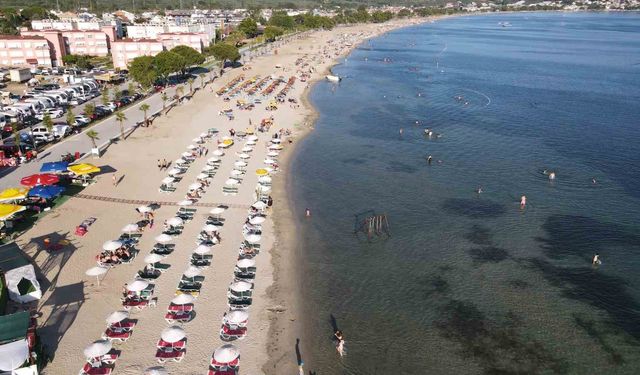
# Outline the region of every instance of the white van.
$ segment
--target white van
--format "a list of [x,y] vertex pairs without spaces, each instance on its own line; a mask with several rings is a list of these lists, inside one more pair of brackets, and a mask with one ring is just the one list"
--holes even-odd
[[33,104],[33,106],[32,106],[35,112],[41,111],[42,110],[46,108],[44,104],[40,100],[33,98],[29,99],[27,99],[20,103],[26,103]]
[[55,140],[54,134],[50,133],[45,126],[39,126],[37,127],[32,128],[31,132],[31,136],[37,141],[45,142],[46,143],[51,142]]

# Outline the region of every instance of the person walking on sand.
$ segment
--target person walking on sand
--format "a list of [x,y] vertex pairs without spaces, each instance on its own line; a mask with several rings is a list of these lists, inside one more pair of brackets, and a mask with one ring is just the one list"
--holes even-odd
[[114,187],[118,186],[117,185],[117,177],[115,173],[112,176],[112,182]]
[[163,165],[160,159],[159,160],[158,158],[157,163],[159,170],[162,170],[163,166]]

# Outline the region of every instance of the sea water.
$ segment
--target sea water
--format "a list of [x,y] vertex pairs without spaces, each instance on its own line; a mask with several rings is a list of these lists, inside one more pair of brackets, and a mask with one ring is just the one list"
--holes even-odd
[[[316,85],[310,97],[320,114],[313,133],[298,146],[291,170],[295,188],[291,201],[300,218],[300,273],[306,331],[300,336],[305,370],[325,374],[464,374],[497,373],[640,374],[640,15],[636,13],[517,13],[458,17],[398,30],[364,43],[332,71],[345,79],[337,85],[325,81]],[[360,218],[374,213],[387,216],[391,237],[354,234]],[[335,326],[345,333],[347,354],[340,358],[331,339]],[[603,264],[592,267],[592,256],[599,253]],[[527,207],[519,207],[522,195],[527,196]],[[309,219],[302,216],[306,207],[313,213]],[[433,137],[424,136],[426,127],[433,131]],[[554,182],[547,177],[552,170],[557,175]]]

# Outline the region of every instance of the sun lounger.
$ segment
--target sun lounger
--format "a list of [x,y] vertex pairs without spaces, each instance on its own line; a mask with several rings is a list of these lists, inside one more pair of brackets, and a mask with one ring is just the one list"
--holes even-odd
[[157,343],[157,348],[160,349],[169,349],[173,350],[184,349],[186,345],[186,339],[184,339],[174,343],[170,343],[165,341],[161,339],[159,339]]
[[109,365],[114,364],[118,357],[118,354],[113,353],[109,353],[102,356],[91,358],[91,359],[87,361],[94,364],[102,365],[106,365],[105,364]]
[[147,300],[126,300],[122,302],[122,305],[125,310],[130,310],[131,308],[135,308],[139,310],[141,310],[145,308],[150,306],[155,307],[157,302],[155,298]]
[[234,195],[238,193],[239,189],[238,188],[226,187],[227,186],[223,187],[223,194],[226,195]]
[[173,252],[173,248],[155,248],[150,252],[160,255],[168,255],[172,253]]
[[162,349],[158,349],[156,355],[157,360],[161,363],[163,363],[168,360],[172,360],[176,362],[180,362],[184,357],[186,351],[182,350],[174,350],[166,351]]
[[170,312],[178,312],[182,311],[187,312],[191,311],[194,309],[194,305],[193,304],[189,304],[181,305],[170,304],[167,309]]
[[238,374],[236,369],[219,370],[211,369],[210,369],[208,373],[208,375],[236,375]]
[[101,366],[99,367],[94,367],[89,363],[85,363],[79,374],[82,375],[107,375],[111,374],[113,370],[112,367]]
[[181,207],[178,212],[194,213],[198,210],[195,208],[193,208]]
[[103,333],[102,337],[103,339],[107,339],[111,341],[116,341],[123,342],[127,341],[130,336],[132,335],[132,331],[124,331],[120,332],[114,331],[110,329],[108,329]]
[[155,263],[151,265],[152,268],[161,272],[164,272],[172,266],[170,264],[156,263]]
[[182,229],[176,228],[172,228],[164,231],[161,233],[166,234],[172,236],[178,236],[182,233]]
[[224,371],[235,370],[239,367],[239,357],[237,358],[231,362],[227,363],[220,363],[216,361],[212,357],[210,364],[211,368],[212,366],[214,370],[220,371]]
[[133,329],[135,327],[136,323],[133,321],[123,321],[115,323],[114,323],[108,326],[111,330],[116,330],[114,331],[120,330],[124,331]]
[[234,299],[229,299],[228,304],[229,307],[233,309],[240,309],[244,310],[251,306],[252,302],[252,300],[251,299],[239,301]]
[[244,338],[247,334],[247,327],[243,327],[232,329],[226,325],[223,325],[220,331],[220,336],[222,340],[228,341],[233,340],[240,339]]
[[185,323],[191,320],[191,316],[192,316],[191,312],[183,311],[181,312],[169,312],[165,314],[165,319],[167,323],[172,324],[176,322],[176,321],[180,323]]
[[206,259],[196,259],[192,258],[191,261],[191,265],[192,265],[196,267],[205,268],[210,266],[211,265],[211,261]]
[[161,274],[162,273],[158,270],[150,270],[146,266],[144,270],[139,270],[135,276],[134,274],[134,278],[137,277],[147,280],[153,280],[158,278]]
[[200,291],[199,289],[195,290],[197,289],[190,290],[192,289],[184,289],[186,290],[180,289],[176,289],[175,294],[175,295],[186,294],[192,295],[192,296],[196,297],[199,295]]
[[167,193],[171,193],[176,191],[176,187],[172,187],[172,186],[161,185],[159,189],[159,192]]

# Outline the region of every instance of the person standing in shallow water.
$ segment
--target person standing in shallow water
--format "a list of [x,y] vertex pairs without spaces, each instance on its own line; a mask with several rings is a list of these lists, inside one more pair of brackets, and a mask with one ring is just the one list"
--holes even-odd
[[520,205],[521,209],[524,209],[526,205],[527,199],[525,195],[523,195],[521,196]]

